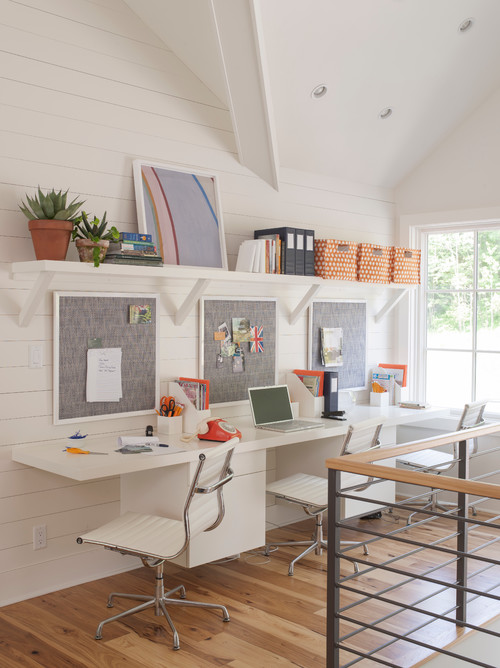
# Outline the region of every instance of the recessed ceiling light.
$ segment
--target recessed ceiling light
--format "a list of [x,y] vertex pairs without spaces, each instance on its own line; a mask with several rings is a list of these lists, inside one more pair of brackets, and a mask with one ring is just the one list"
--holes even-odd
[[458,30],[463,33],[467,31],[472,27],[474,23],[474,19],[470,17],[462,21],[459,26]]
[[389,107],[382,109],[379,114],[379,118],[384,120],[385,119],[389,118],[392,114],[393,113],[393,109]]
[[318,99],[326,95],[327,91],[328,90],[326,85],[324,84],[320,84],[313,89],[311,93],[311,97],[314,99]]

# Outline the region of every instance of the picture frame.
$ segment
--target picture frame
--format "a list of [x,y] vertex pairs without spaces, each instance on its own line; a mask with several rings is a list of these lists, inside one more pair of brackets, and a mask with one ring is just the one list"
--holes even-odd
[[181,168],[173,165],[151,162],[138,159],[133,161],[133,171],[139,232],[151,234],[165,265],[173,265],[205,267],[227,270],[227,258],[220,200],[216,176],[206,172]]
[[394,373],[396,382],[402,387],[407,387],[407,365],[383,363],[377,365],[387,370]]
[[[55,291],[53,297],[54,310],[53,373],[53,424],[80,423],[103,419],[111,419],[154,414],[159,403],[160,383],[158,370],[159,350],[159,295],[155,293],[124,293]],[[91,348],[120,350],[121,364],[120,369],[122,397],[118,400],[88,400],[87,392],[88,374],[88,353]],[[130,307],[137,304],[149,305],[152,320],[146,325],[138,325],[130,322]]]

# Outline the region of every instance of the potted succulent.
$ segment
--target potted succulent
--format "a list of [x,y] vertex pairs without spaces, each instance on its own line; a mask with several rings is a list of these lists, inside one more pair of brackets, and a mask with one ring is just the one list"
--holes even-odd
[[89,221],[88,216],[84,210],[81,214],[75,221],[72,233],[72,237],[78,250],[80,261],[87,262],[93,262],[95,267],[98,267],[100,263],[105,257],[110,240],[119,240],[119,233],[115,225],[107,230],[106,211],[101,220],[95,216],[92,221]]
[[26,203],[22,202],[19,207],[29,220],[28,226],[30,231],[37,260],[65,260],[73,228],[74,220],[84,202],[74,199],[71,203],[67,204],[68,191],[56,193],[54,189],[44,194],[38,186],[38,191],[35,197],[26,196]]

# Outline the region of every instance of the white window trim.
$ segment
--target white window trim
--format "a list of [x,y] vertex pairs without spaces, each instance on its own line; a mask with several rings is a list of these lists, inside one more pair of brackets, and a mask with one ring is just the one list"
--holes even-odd
[[475,210],[456,212],[439,212],[401,216],[401,231],[407,231],[399,236],[406,239],[409,246],[413,248],[418,248],[422,250],[422,262],[421,271],[422,283],[417,290],[410,292],[408,315],[407,357],[409,368],[416,371],[409,376],[409,389],[410,397],[417,400],[422,400],[425,395],[426,382],[425,373],[426,368],[424,354],[426,327],[425,319],[420,317],[423,312],[423,301],[425,297],[423,281],[427,271],[426,260],[426,248],[424,248],[424,240],[429,233],[434,233],[470,230],[477,231],[500,227],[500,210],[497,208],[485,210]]

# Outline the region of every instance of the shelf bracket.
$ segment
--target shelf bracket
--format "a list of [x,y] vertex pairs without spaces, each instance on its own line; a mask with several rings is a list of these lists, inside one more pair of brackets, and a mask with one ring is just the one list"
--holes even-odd
[[375,322],[378,322],[384,318],[399,302],[409,291],[409,288],[404,288],[398,293],[394,295],[392,299],[388,301],[384,307],[376,314],[374,318]]
[[312,300],[319,290],[320,290],[321,286],[320,284],[313,284],[308,290],[303,298],[300,302],[292,312],[289,317],[289,322],[291,325],[295,324],[309,306]]
[[186,297],[183,303],[177,311],[174,321],[176,326],[182,325],[192,309],[195,303],[205,291],[207,287],[210,283],[210,279],[198,279],[190,292]]
[[30,324],[32,318],[36,311],[38,305],[47,291],[54,276],[55,272],[44,272],[39,274],[19,314],[19,326],[26,327]]

